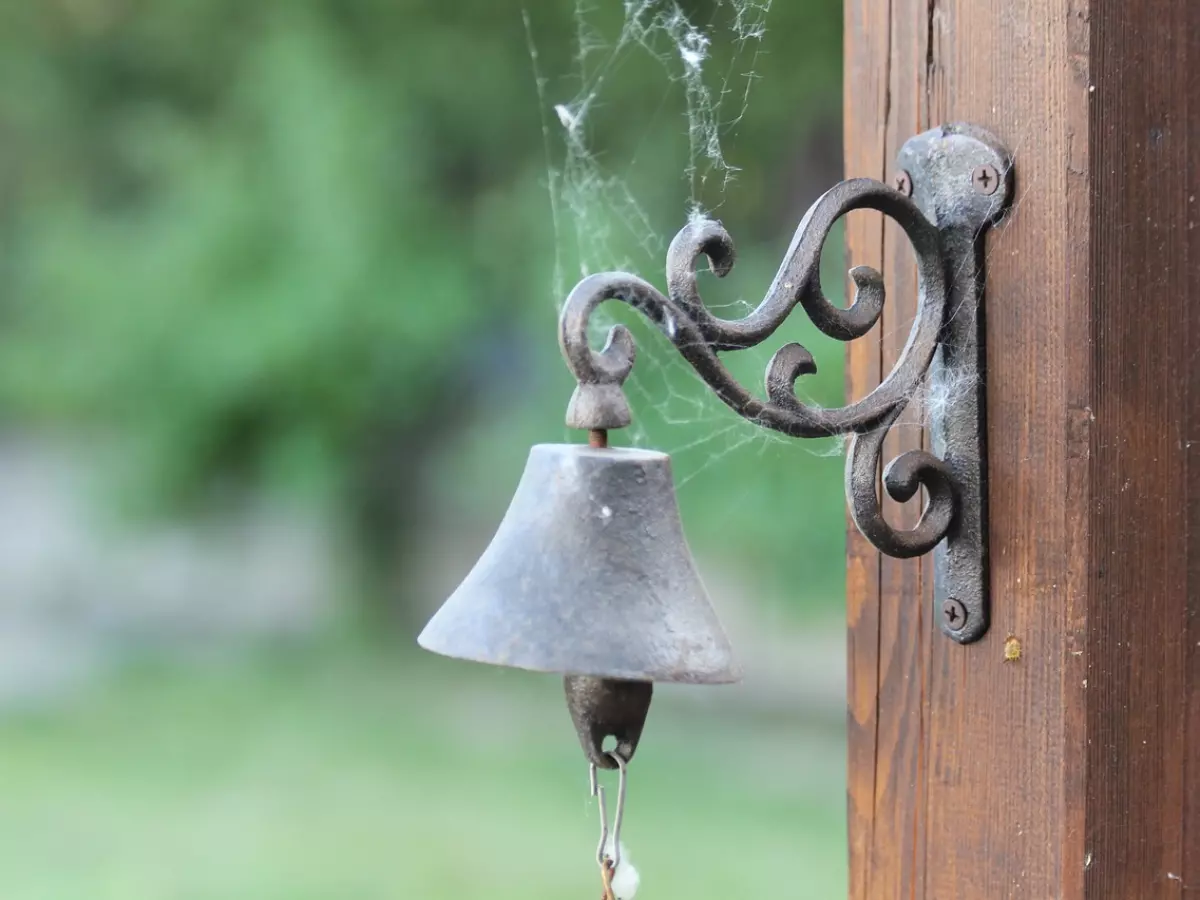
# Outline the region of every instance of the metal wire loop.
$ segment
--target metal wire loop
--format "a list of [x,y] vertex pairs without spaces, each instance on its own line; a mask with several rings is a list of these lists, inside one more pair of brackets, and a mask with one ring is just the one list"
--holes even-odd
[[[612,835],[613,852],[611,859],[613,871],[620,863],[620,834],[623,820],[627,786],[627,761],[618,753],[610,751],[606,754],[615,761],[619,770],[618,794],[616,812],[613,820]],[[597,797],[601,823],[601,834],[597,852],[597,861],[603,869],[605,864],[607,847],[610,833],[608,819],[605,788],[599,783],[596,764],[590,764],[589,775],[591,796]]]

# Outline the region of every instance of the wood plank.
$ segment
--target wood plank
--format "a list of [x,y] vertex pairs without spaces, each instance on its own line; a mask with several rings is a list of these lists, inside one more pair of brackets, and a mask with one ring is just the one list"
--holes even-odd
[[[1187,757],[1185,761],[1183,844],[1183,868],[1180,879],[1182,892],[1200,892],[1200,613],[1196,598],[1200,598],[1200,380],[1193,371],[1187,383],[1184,443],[1187,506],[1188,566],[1187,595],[1189,599],[1186,646],[1188,698],[1185,711]],[[1190,353],[1186,364],[1193,370],[1196,366],[1196,348],[1200,348],[1200,307],[1185,300],[1195,298],[1195,285],[1200,283],[1200,171],[1200,109],[1200,5],[1193,5],[1181,31],[1187,41],[1183,50],[1188,64],[1179,68],[1188,75],[1183,91],[1188,103],[1184,125],[1187,144],[1184,182],[1187,196],[1187,241],[1184,279],[1193,286],[1191,292],[1180,296],[1187,326],[1183,328]]]
[[1180,897],[1184,886],[1200,893],[1200,872],[1184,870],[1186,797],[1200,791],[1200,746],[1192,745],[1193,770],[1188,770],[1189,630],[1200,610],[1200,599],[1187,588],[1189,544],[1187,491],[1188,387],[1197,380],[1196,350],[1183,323],[1199,299],[1200,261],[1188,250],[1194,239],[1200,146],[1200,119],[1190,92],[1200,58],[1196,50],[1200,14],[1194,1],[1145,0],[1135,5],[1097,4],[1092,17],[1092,71],[1096,89],[1091,111],[1093,216],[1091,250],[1096,417],[1102,430],[1093,443],[1092,496],[1103,499],[1104,515],[1093,520],[1088,614],[1087,789],[1088,895],[1103,897]]
[[[879,621],[880,645],[878,679],[880,738],[876,769],[875,830],[869,897],[890,896],[898,884],[918,895],[925,885],[925,836],[922,795],[911,786],[924,784],[925,754],[924,667],[927,655],[919,650],[929,642],[928,617],[931,589],[925,582],[926,560],[904,562],[883,556],[880,564],[881,598]],[[930,127],[922,99],[924,87],[925,31],[916,20],[900,14],[903,4],[893,1],[889,51],[889,97],[885,139],[886,155],[882,179],[894,184],[897,171],[894,160],[907,137]],[[885,378],[898,361],[912,324],[917,306],[917,275],[912,252],[901,229],[888,220],[882,231],[884,280],[890,294],[881,320],[881,375]],[[907,451],[925,446],[919,411],[914,406],[892,428],[884,444],[883,463]],[[921,510],[917,501],[901,506],[884,495],[884,515],[897,528],[914,528]]]
[[[851,898],[1156,898],[1200,890],[1200,466],[1193,461],[1200,431],[1200,250],[1197,246],[1200,183],[1200,4],[1185,0],[1121,4],[1087,0],[891,0],[886,4],[853,0],[846,16],[847,173],[890,177],[893,153],[908,136],[941,121],[970,120],[994,130],[1015,152],[1018,168],[1015,210],[988,243],[987,337],[993,624],[988,638],[961,648],[937,634],[920,565],[884,560],[874,581],[862,542],[851,541]],[[894,358],[898,321],[911,314],[912,280],[895,237],[867,226],[847,230],[851,262],[881,260],[890,302],[877,344],[851,350],[850,385],[856,396],[880,378],[871,353],[881,352],[883,375]],[[1005,661],[1004,643],[1019,640],[1021,660]]]
[[[858,899],[869,896],[871,851],[874,841],[876,759],[878,752],[878,685],[880,556],[847,517],[847,683],[849,895]],[[846,57],[844,139],[846,175],[869,174],[883,178],[887,152],[884,121],[864,114],[885,107],[888,90],[889,28],[870,27],[878,8],[877,0],[845,0]],[[882,269],[881,222],[877,216],[857,212],[846,218],[847,269],[860,264]],[[873,335],[847,345],[847,397],[862,397],[880,381],[880,344]],[[849,45],[851,38],[870,44],[869,52],[854,54]],[[853,110],[864,110],[863,117],[854,116]]]
[[[939,848],[928,897],[1057,897],[1068,856],[1065,804],[1070,710],[1083,688],[1070,674],[1073,659],[1067,641],[1069,547],[1086,515],[1086,494],[1072,490],[1067,426],[1079,418],[1070,396],[1070,378],[1087,373],[1087,344],[1067,324],[1072,311],[1086,308],[1087,244],[1069,239],[1071,209],[1086,201],[1085,168],[1069,162],[1075,140],[1086,147],[1087,82],[1069,59],[1080,50],[1068,5],[1028,0],[1000,4],[960,0],[934,4],[928,16],[942,117],[979,123],[1001,136],[1014,153],[1018,169],[1014,207],[1007,222],[990,237],[987,254],[987,388],[993,615],[990,636],[969,648],[935,640],[930,668],[932,778],[928,790],[930,840]],[[1021,644],[1021,659],[1006,661],[1003,647],[1010,636]]]
[[[924,763],[921,717],[911,718],[907,712],[922,703],[922,654],[905,652],[905,648],[928,641],[926,608],[929,595],[922,562],[901,563],[881,556],[851,526],[849,534],[849,684],[852,698],[849,735],[850,771],[850,896],[875,897],[899,884],[920,885],[924,879],[922,803],[908,788],[919,781]],[[908,19],[890,16],[882,22],[878,1],[846,3],[847,176],[869,176],[894,183],[896,154],[908,136],[926,128],[919,87],[923,76],[917,62],[925,57],[924,33]],[[869,265],[882,271],[888,288],[888,303],[873,336],[850,344],[848,388],[851,397],[863,396],[893,367],[904,345],[916,308],[916,272],[911,252],[900,229],[877,214],[860,213],[851,216],[847,225],[849,265]],[[885,444],[885,460],[923,446],[924,437],[916,415],[895,426]],[[899,506],[885,497],[885,514],[896,527],[912,528],[920,514],[917,502]],[[879,600],[896,596],[912,598],[903,604]],[[882,105],[890,114],[876,115]]]

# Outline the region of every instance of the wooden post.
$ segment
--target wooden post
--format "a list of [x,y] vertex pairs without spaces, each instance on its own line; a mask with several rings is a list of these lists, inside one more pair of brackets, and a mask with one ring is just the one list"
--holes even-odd
[[[1014,211],[988,242],[986,320],[992,627],[984,641],[964,648],[942,637],[931,618],[929,561],[884,560],[850,528],[849,553],[851,897],[855,900],[1143,899],[1200,897],[1200,1],[1181,0],[846,0],[846,174],[893,180],[895,153],[909,136],[944,122],[973,121],[993,131],[1016,153],[1017,189]],[[847,227],[850,263],[880,267],[890,292],[879,341],[851,344],[848,383],[852,396],[861,396],[891,367],[915,306],[915,273],[899,229],[857,213]],[[920,430],[901,429],[892,450],[921,445]],[[890,511],[898,524],[916,513],[908,508]]]

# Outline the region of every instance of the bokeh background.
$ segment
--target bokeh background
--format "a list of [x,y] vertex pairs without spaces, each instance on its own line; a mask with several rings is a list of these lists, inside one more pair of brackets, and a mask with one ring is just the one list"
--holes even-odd
[[[738,242],[739,263],[728,280],[702,282],[709,304],[735,317],[760,299],[806,206],[840,175],[841,3],[836,0],[259,0],[36,0],[0,8],[0,896],[17,900],[329,900],[333,898],[550,898],[597,895],[595,806],[587,797],[587,772],[554,679],[423,657],[413,637],[490,539],[533,442],[581,440],[561,419],[573,385],[555,345],[557,304],[581,273],[625,266],[660,283],[667,241],[697,208],[720,217]],[[784,440],[735,419],[650,329],[619,308],[605,314],[635,327],[640,357],[629,387],[637,422],[612,440],[672,452],[685,526],[702,572],[748,672],[743,686],[660,690],[631,778],[625,836],[649,897],[843,897],[845,888],[843,514],[839,445]],[[767,346],[728,359],[752,386],[781,340],[801,339],[821,367],[803,386],[816,403],[842,401],[842,349],[796,321]],[[830,296],[842,293],[840,235],[822,260]]]

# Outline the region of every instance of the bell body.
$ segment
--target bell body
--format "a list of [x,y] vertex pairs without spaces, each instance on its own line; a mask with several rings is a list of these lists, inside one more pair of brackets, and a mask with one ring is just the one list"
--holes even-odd
[[615,679],[710,684],[734,682],[740,677],[728,641],[704,589],[683,534],[667,455],[638,449],[598,448],[573,445],[534,445],[515,496],[493,540],[466,579],[430,621],[418,639],[421,647],[447,656],[537,671]]

